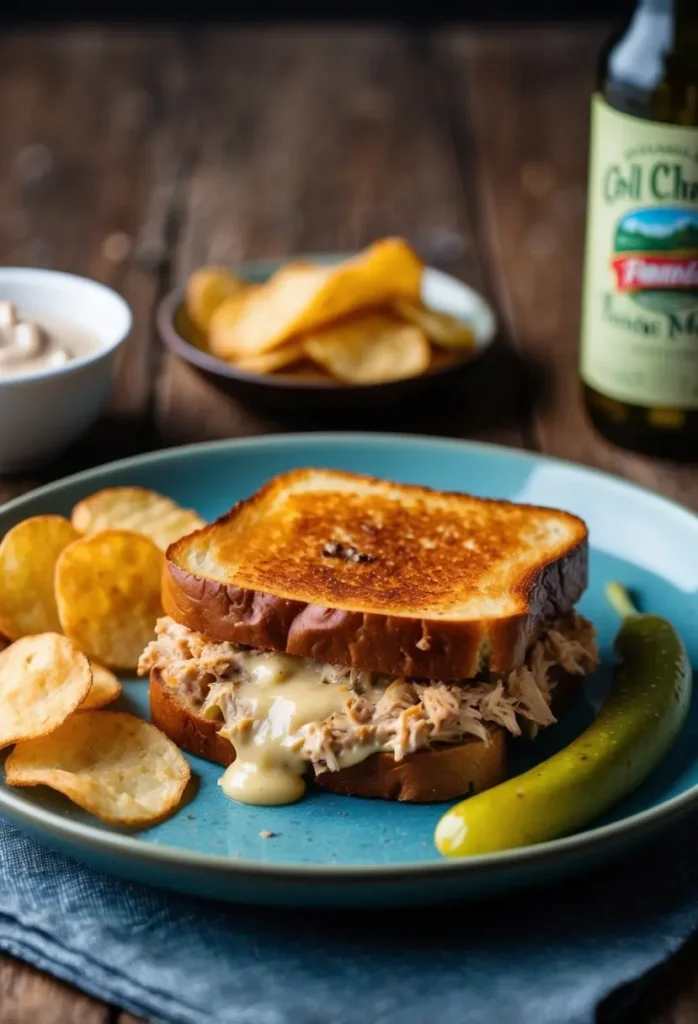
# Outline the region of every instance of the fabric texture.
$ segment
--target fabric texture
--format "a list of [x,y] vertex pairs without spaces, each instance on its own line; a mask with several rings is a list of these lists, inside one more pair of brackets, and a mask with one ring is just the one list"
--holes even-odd
[[234,1024],[417,1024],[430,1020],[461,1024],[579,1024],[593,1021],[598,1002],[619,985],[642,974],[674,951],[698,922],[698,821],[692,820],[646,850],[579,879],[485,903],[437,908],[358,911],[275,909],[223,905],[136,885],[100,874],[52,852],[0,821],[0,948],[92,994],[149,1019],[188,1024],[213,1021]]

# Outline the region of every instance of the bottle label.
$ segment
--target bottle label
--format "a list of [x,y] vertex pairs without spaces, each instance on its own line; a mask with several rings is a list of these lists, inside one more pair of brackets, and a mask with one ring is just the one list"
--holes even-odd
[[583,381],[605,396],[636,405],[688,409],[698,409],[698,128],[669,125],[637,118],[612,109],[599,93],[592,100],[591,154],[581,344],[581,374]]

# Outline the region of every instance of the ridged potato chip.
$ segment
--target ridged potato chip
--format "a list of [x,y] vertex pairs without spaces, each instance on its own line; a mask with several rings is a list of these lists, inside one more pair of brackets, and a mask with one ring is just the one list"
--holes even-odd
[[61,631],[54,593],[54,572],[57,559],[62,550],[79,536],[67,518],[56,515],[42,515],[26,519],[8,531],[0,543],[0,631],[12,640],[37,633]]
[[104,707],[117,699],[122,694],[122,685],[118,678],[108,669],[98,662],[91,660],[90,665],[92,676],[92,684],[86,697],[77,711],[94,710]]
[[92,534],[111,529],[129,530],[149,537],[163,551],[173,542],[205,525],[204,521],[192,510],[184,509],[170,499],[156,492],[140,487],[114,487],[101,490],[80,501],[72,510],[72,524],[79,535]]
[[423,264],[405,241],[398,238],[389,238],[378,242],[356,256],[334,265],[315,265],[306,262],[284,266],[246,302],[240,316],[225,333],[221,332],[210,338],[211,350],[221,357],[242,359],[270,351],[296,335],[310,331],[358,311],[383,305],[398,297],[419,299]]
[[160,587],[164,556],[152,540],[140,534],[124,530],[108,530],[81,538],[63,550],[56,565],[55,589],[60,621],[65,634],[88,656],[112,668],[135,669],[140,655],[153,634],[156,620],[162,613]]
[[402,324],[382,314],[373,314],[345,320],[308,335],[304,342],[307,355],[341,381],[353,384],[372,384],[414,376],[424,372],[428,368],[430,360],[430,347],[423,330],[413,325]]
[[0,749],[22,740],[43,736],[57,729],[84,701],[93,682],[88,659],[64,636],[51,632],[20,638],[0,654]]
[[208,266],[195,271],[188,279],[185,298],[185,308],[192,323],[200,330],[205,333],[208,329],[214,314],[224,301],[245,287],[246,283],[224,267]]
[[191,774],[189,764],[172,741],[152,725],[130,714],[112,711],[86,711],[71,717],[51,735],[18,744],[5,762],[6,782],[12,786],[46,785],[62,793],[78,805],[107,823],[128,826],[144,825],[162,819],[179,804]]
[[467,350],[474,346],[474,334],[470,327],[449,314],[431,309],[418,302],[408,299],[397,299],[393,304],[393,308],[398,315],[408,322],[416,325],[423,329],[429,339],[433,344],[446,349]]

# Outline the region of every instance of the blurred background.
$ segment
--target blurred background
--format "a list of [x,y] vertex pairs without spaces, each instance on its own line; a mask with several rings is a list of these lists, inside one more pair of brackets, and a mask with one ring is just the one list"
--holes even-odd
[[244,0],[224,5],[218,0],[173,0],[164,7],[160,0],[103,0],[97,7],[88,0],[67,0],[59,5],[53,0],[34,0],[30,5],[23,0],[5,0],[0,7],[0,19],[8,23],[14,22],[87,20],[92,21],[146,19],[157,22],[185,19],[191,21],[210,19],[227,21],[279,18],[290,20],[312,17],[324,20],[370,18],[388,18],[417,23],[435,22],[443,19],[463,21],[503,20],[525,22],[540,20],[563,21],[621,17],[633,7],[627,0],[530,0],[524,3],[519,0],[434,0],[427,4],[398,4],[390,0],[338,0],[324,8],[315,0],[297,0],[291,5],[281,0]]
[[[237,269],[257,260],[357,250],[391,234],[404,237],[431,266],[468,285],[492,306],[499,326],[497,339],[446,401],[401,402],[396,413],[381,404],[382,425],[539,448],[616,469],[622,457],[603,447],[590,430],[580,399],[578,352],[587,180],[590,99],[603,46],[633,8],[631,0],[434,0],[422,5],[337,0],[323,9],[307,0],[288,5],[272,0],[222,5],[214,0],[103,0],[98,6],[86,0],[0,0],[0,264],[68,270],[106,283],[130,304],[135,324],[121,357],[108,414],[49,472],[53,475],[160,446],[286,429],[291,420],[265,387],[263,401],[201,371],[164,340],[162,309],[199,268],[212,263]],[[353,421],[368,426],[365,407],[356,401]],[[305,401],[296,402],[294,426],[308,413]],[[345,426],[327,415],[319,426]]]
[[[499,314],[501,343],[473,374],[466,393],[436,409],[420,402],[401,409],[408,428],[515,443],[533,444],[533,387],[541,365],[562,383],[551,399],[566,418],[577,383],[576,362],[587,166],[589,101],[601,44],[632,5],[621,0],[530,0],[434,0],[420,6],[381,2],[286,5],[274,0],[223,6],[213,0],[123,0],[0,2],[0,226],[0,262],[72,271],[102,281],[122,293],[133,309],[134,327],[120,365],[108,416],[54,468],[52,475],[148,448],[285,428],[275,409],[252,410],[167,353],[159,341],[156,310],[165,295],[206,262],[236,267],[250,259],[357,249],[390,234],[405,236],[428,263],[460,279],[485,296]],[[566,365],[550,369],[549,347]],[[197,22],[194,34],[176,23],[179,18]],[[564,430],[574,440],[579,419]]]

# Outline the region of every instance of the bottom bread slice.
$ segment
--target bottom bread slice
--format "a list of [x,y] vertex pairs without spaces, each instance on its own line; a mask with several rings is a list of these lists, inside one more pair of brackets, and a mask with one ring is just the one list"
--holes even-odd
[[[507,772],[507,739],[503,730],[492,726],[488,743],[474,737],[458,744],[442,744],[410,754],[397,762],[390,753],[377,753],[353,766],[336,771],[326,771],[316,776],[309,770],[309,780],[320,788],[343,795],[414,802],[434,802],[450,800],[480,792],[503,781]],[[189,703],[176,691],[164,683],[158,671],[154,669],[150,675],[150,695],[151,721],[185,751],[227,767],[236,758],[231,742],[219,735],[220,721],[202,718],[193,702]]]

